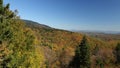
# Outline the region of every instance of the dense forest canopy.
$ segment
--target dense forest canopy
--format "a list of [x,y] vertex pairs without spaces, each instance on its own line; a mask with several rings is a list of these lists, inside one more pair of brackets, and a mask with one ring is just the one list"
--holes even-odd
[[[76,32],[72,32],[64,30],[57,29],[44,25],[39,24],[35,22],[26,20],[21,20],[17,15],[17,10],[14,11],[10,10],[10,4],[6,4],[6,5],[3,4],[3,0],[0,0],[0,68],[111,68],[118,68],[120,67],[119,63],[120,64],[120,39],[119,35],[107,35],[88,36],[88,35],[84,37],[84,34],[81,34]],[[116,38],[117,36],[117,40]]]
[[34,32],[29,28],[25,27],[25,24],[18,18],[20,17],[17,17],[16,13],[12,11],[9,9],[10,5],[11,4],[8,4],[4,6],[3,4],[3,0],[0,0],[0,67],[7,68],[5,67],[15,68],[13,67],[18,68],[27,68],[29,67],[34,68],[32,67],[36,68],[41,66],[39,65],[41,65],[43,60],[44,60],[43,55],[39,52],[38,52],[37,48],[35,48],[37,44],[36,40],[38,39],[34,36]]

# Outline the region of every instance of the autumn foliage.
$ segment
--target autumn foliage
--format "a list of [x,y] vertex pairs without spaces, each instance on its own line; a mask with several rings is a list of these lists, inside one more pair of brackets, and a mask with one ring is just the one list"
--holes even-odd
[[[120,45],[116,43],[119,43],[120,41],[120,36],[118,35],[108,35],[90,36],[86,36],[86,39],[83,38],[84,35],[79,33],[62,30],[57,29],[48,27],[42,27],[38,25],[40,24],[35,25],[35,23],[26,23],[26,22],[21,20],[17,15],[17,10],[14,11],[14,12],[10,10],[10,4],[4,5],[3,4],[3,0],[0,0],[0,68],[75,68],[73,62],[72,64],[70,63],[74,60],[79,62],[76,66],[76,68],[80,68],[84,67],[89,68],[118,68],[120,67],[119,63],[120,57],[119,59]],[[87,43],[86,41],[87,38]],[[77,56],[77,60],[76,58]]]

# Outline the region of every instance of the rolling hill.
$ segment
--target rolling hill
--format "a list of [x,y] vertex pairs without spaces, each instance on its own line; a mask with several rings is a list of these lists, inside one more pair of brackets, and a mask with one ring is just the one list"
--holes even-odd
[[32,21],[28,20],[21,19],[26,23],[27,26],[37,28],[45,28],[52,29],[52,27],[42,24],[40,24],[37,22]]
[[[77,46],[79,45],[81,40],[84,35],[85,34],[87,35],[88,41],[90,45],[92,66],[92,67],[96,66],[94,64],[97,59],[96,57],[98,57],[102,56],[101,59],[102,60],[107,59],[109,60],[104,61],[105,67],[106,65],[110,66],[113,66],[114,68],[114,65],[111,65],[111,61],[114,62],[115,58],[112,51],[113,51],[113,50],[118,42],[120,42],[119,35],[110,34],[96,33],[98,34],[87,33],[82,33],[66,31],[66,30],[55,29],[51,27],[45,25],[39,24],[35,22],[27,20],[24,20],[24,23],[25,21],[27,27],[31,28],[35,33],[35,34],[39,40],[39,46],[42,47],[43,52],[44,50],[44,55],[46,59],[47,66],[50,68],[56,67],[59,68],[67,68],[67,65],[68,67],[70,61],[71,61],[75,54],[76,45]],[[99,52],[98,50],[99,56],[98,54],[96,55],[93,54],[96,47],[96,46],[99,47]],[[112,55],[111,57],[109,56]]]

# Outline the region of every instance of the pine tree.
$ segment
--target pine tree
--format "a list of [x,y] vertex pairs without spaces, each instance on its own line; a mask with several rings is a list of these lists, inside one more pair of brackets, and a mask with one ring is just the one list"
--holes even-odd
[[90,68],[90,51],[88,43],[86,37],[84,36],[79,46],[77,46],[75,53],[75,55],[72,62],[70,63],[69,68]]
[[88,43],[86,37],[84,36],[82,40],[80,46],[79,44],[80,52],[80,57],[79,55],[80,63],[80,68],[90,68],[90,51]]
[[120,43],[118,43],[115,50],[116,50],[116,57],[117,61],[116,61],[119,65],[120,63]]
[[2,18],[3,10],[3,0],[0,0],[0,22],[2,22]]
[[3,0],[0,0],[0,5],[3,4]]

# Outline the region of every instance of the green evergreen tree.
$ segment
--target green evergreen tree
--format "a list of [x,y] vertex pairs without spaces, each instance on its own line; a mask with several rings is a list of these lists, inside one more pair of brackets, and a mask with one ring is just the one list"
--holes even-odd
[[2,13],[3,7],[3,0],[0,0],[0,15]]
[[84,36],[80,44],[77,48],[75,52],[75,55],[72,62],[70,63],[69,68],[90,68],[90,51],[89,46],[87,41],[86,36]]
[[86,36],[84,36],[82,40],[80,46],[79,44],[80,52],[80,57],[79,55],[80,63],[80,68],[90,68],[90,50],[87,40]]
[[116,50],[116,61],[119,65],[120,63],[120,43],[118,43],[115,50]]

